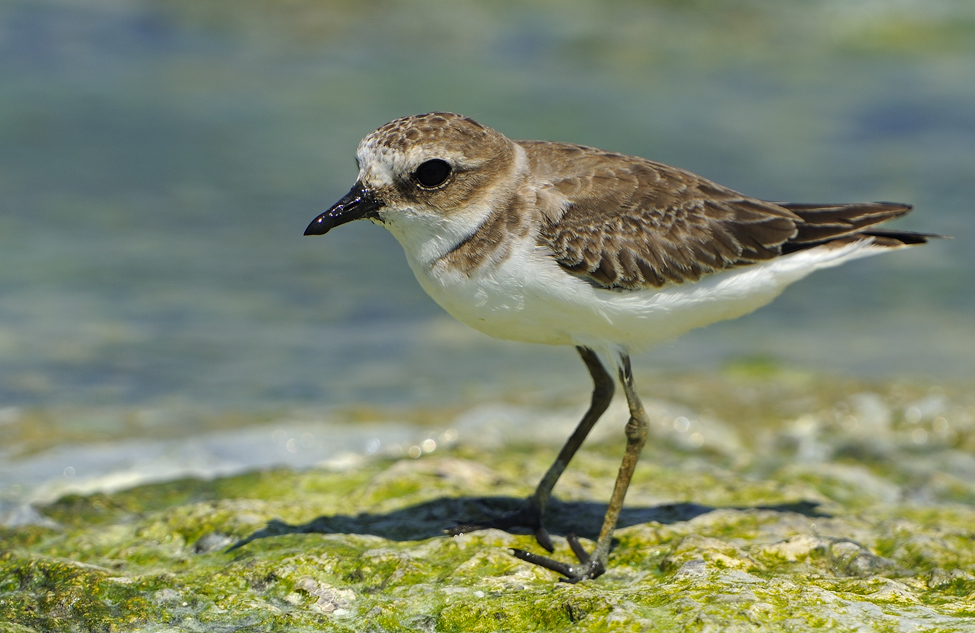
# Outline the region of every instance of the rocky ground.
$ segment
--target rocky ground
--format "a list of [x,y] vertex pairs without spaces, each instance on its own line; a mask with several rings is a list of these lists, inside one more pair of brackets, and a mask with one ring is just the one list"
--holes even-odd
[[[489,516],[517,506],[553,458],[553,441],[534,441],[532,433],[477,437],[461,432],[453,446],[413,452],[418,457],[379,457],[346,469],[272,470],[206,481],[189,479],[142,486],[117,493],[65,497],[0,529],[0,631],[605,631],[812,631],[975,631],[975,404],[965,389],[893,383],[867,385],[789,374],[766,376],[754,368],[713,379],[675,380],[659,386],[671,399],[647,401],[654,428],[629,495],[606,575],[574,586],[558,582],[556,575],[510,556],[511,546],[542,552],[532,537],[492,530],[450,538],[442,530],[457,521]],[[591,540],[597,532],[621,454],[622,405],[616,402],[591,445],[587,444],[560,483],[548,519],[559,559],[571,557],[563,536],[571,530]]]

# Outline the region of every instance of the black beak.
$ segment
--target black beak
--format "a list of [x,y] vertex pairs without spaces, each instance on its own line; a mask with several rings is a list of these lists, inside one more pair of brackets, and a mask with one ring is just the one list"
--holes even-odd
[[356,183],[349,192],[329,209],[313,220],[304,231],[304,235],[323,235],[336,226],[355,220],[365,218],[378,218],[376,211],[384,205],[374,197],[373,192],[365,188],[360,181]]

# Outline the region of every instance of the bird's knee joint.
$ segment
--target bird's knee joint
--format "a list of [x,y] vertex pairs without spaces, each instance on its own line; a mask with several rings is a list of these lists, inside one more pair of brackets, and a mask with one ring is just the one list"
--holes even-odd
[[629,444],[640,442],[641,443],[646,440],[648,433],[648,423],[644,417],[631,416],[626,425],[625,430],[625,434]]

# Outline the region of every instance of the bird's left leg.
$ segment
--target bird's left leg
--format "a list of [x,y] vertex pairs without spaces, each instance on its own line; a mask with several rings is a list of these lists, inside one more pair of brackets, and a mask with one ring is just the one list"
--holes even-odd
[[520,509],[506,514],[498,518],[478,523],[464,523],[449,529],[448,533],[455,535],[490,528],[507,530],[513,527],[527,527],[533,531],[539,544],[550,552],[555,548],[542,520],[552,491],[557,481],[595,424],[608,407],[612,399],[614,391],[613,379],[603,365],[595,351],[587,347],[579,346],[577,350],[588,370],[593,381],[593,390],[590,406],[575,430],[563,446],[555,460],[537,486],[535,492],[527,498]]
[[619,518],[626,493],[648,433],[649,421],[642,404],[634,388],[630,360],[627,354],[621,354],[619,374],[629,408],[629,419],[625,428],[627,442],[623,459],[609,504],[595,548],[591,554],[587,553],[573,534],[567,536],[568,542],[579,563],[569,564],[519,549],[513,549],[512,553],[518,558],[541,566],[563,575],[561,580],[574,583],[582,580],[596,578],[605,572],[613,533]]

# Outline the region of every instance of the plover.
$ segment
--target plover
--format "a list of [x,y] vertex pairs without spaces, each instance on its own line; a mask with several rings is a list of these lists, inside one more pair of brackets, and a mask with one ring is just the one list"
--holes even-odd
[[897,248],[925,243],[933,235],[872,227],[909,212],[911,205],[885,202],[846,204],[801,204],[770,202],[748,197],[689,172],[654,161],[574,144],[540,141],[513,141],[499,132],[455,113],[432,113],[396,119],[364,137],[357,149],[358,178],[349,193],[308,225],[305,235],[319,235],[352,220],[366,219],[386,227],[402,245],[411,268],[423,289],[453,317],[493,337],[535,343],[575,346],[594,383],[590,407],[523,508],[495,519],[453,527],[452,534],[486,528],[529,527],[540,545],[550,552],[554,547],[542,521],[553,486],[613,397],[614,383],[606,364],[614,365],[629,407],[624,457],[595,548],[589,554],[572,534],[566,537],[578,563],[567,563],[519,549],[513,555],[558,573],[569,582],[598,577],[605,571],[612,537],[632,474],[648,434],[648,419],[634,387],[629,354],[707,324],[744,315],[771,301],[788,285],[816,270]]

